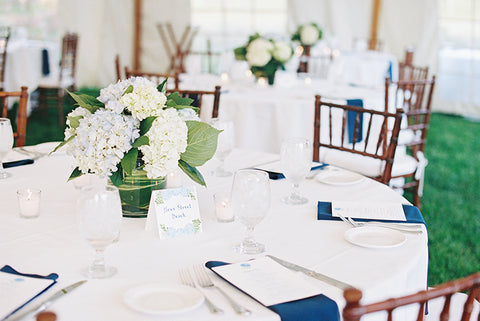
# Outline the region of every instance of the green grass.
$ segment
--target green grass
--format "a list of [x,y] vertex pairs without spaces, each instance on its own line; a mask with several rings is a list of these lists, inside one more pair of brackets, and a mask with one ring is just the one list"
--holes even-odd
[[[464,276],[479,270],[480,264],[480,206],[478,201],[480,194],[480,130],[480,123],[474,122],[458,117],[433,113],[431,120],[431,125],[425,154],[429,161],[427,169],[422,206],[422,213],[427,223],[429,235],[429,284],[433,285]],[[27,128],[27,145],[37,144],[42,142],[63,140],[63,129],[58,126],[56,109],[53,105],[47,116],[36,110],[29,117]],[[82,92],[97,95],[99,91],[95,89],[83,89]],[[68,99],[69,103],[65,108],[65,113],[69,112],[73,107],[72,101]]]

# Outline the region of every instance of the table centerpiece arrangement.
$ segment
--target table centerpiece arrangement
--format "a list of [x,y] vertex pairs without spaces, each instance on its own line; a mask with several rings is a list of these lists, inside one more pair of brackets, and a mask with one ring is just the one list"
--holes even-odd
[[303,25],[299,25],[294,33],[292,34],[291,39],[293,41],[299,42],[302,49],[302,54],[299,65],[298,72],[308,72],[308,57],[310,57],[310,53],[311,47],[315,45],[318,41],[322,39],[323,35],[322,29],[315,23],[311,23]]
[[65,145],[66,152],[75,158],[76,166],[68,179],[71,180],[85,174],[95,174],[101,177],[109,178],[109,183],[118,187],[122,201],[123,215],[131,217],[145,217],[148,213],[151,191],[166,187],[166,175],[180,169],[194,181],[202,186],[206,185],[203,177],[196,167],[200,166],[213,157],[216,150],[219,131],[208,124],[201,121],[198,116],[198,108],[191,106],[193,99],[181,97],[177,91],[166,96],[166,80],[158,86],[153,82],[143,77],[133,77],[110,85],[100,91],[100,96],[96,98],[85,94],[68,92],[78,105],[67,117],[64,141],[57,146],[54,151]]
[[249,38],[245,45],[234,49],[235,59],[247,62],[253,75],[257,78],[263,77],[267,78],[268,84],[273,86],[276,72],[279,69],[285,70],[285,64],[289,61],[293,54],[293,50],[290,44],[286,42],[264,37],[257,33],[249,37]]

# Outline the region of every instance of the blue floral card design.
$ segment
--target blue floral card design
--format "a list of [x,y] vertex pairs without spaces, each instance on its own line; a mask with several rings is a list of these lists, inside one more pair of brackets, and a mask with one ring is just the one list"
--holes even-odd
[[146,225],[147,230],[158,230],[161,239],[176,238],[201,232],[202,228],[196,190],[194,186],[189,187],[184,187],[152,191],[149,210]]

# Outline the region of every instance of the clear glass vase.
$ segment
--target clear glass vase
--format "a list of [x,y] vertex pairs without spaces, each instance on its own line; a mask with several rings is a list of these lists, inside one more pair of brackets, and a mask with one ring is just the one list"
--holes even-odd
[[121,185],[117,186],[119,190],[122,206],[123,217],[147,217],[150,201],[152,191],[166,188],[166,179],[165,177],[153,179],[148,178],[147,174],[144,170],[141,162],[137,160],[137,165],[130,175],[125,176]]

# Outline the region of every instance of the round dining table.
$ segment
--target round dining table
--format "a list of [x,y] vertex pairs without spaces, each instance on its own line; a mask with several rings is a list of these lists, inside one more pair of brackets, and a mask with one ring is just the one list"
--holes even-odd
[[[144,284],[159,284],[166,287],[181,285],[179,270],[210,261],[241,262],[267,255],[273,255],[349,284],[362,290],[364,303],[414,292],[427,288],[428,240],[426,227],[422,225],[420,234],[405,234],[406,241],[399,246],[387,248],[362,247],[348,242],[343,235],[353,227],[341,221],[317,219],[317,205],[319,201],[359,201],[373,204],[386,202],[408,204],[408,201],[385,185],[366,178],[351,184],[324,184],[313,178],[305,179],[300,185],[300,192],[310,200],[306,204],[293,206],[282,203],[281,198],[290,193],[291,185],[287,179],[270,180],[271,203],[267,216],[255,227],[255,238],[265,245],[265,253],[250,256],[233,250],[245,234],[245,227],[237,221],[228,223],[218,222],[215,217],[213,194],[231,189],[233,176],[217,177],[212,174],[219,162],[214,158],[199,168],[206,181],[207,187],[196,185],[202,226],[202,233],[171,239],[160,239],[158,233],[145,229],[146,218],[123,218],[119,238],[106,249],[106,262],[119,270],[109,279],[89,279],[86,283],[54,302],[49,308],[61,320],[190,320],[280,320],[280,316],[229,284],[210,271],[206,271],[215,284],[252,312],[248,317],[236,313],[225,298],[211,288],[200,291],[226,313],[214,316],[204,303],[190,310],[166,315],[153,315],[136,311],[125,303],[125,294],[131,289]],[[7,168],[12,177],[0,181],[0,267],[7,265],[22,273],[44,275],[58,273],[57,283],[25,307],[40,302],[66,286],[87,278],[80,271],[90,264],[93,258],[93,250],[82,237],[78,229],[76,216],[76,200],[80,192],[72,181],[67,180],[74,166],[74,160],[61,150],[49,155],[56,143],[46,143],[25,148],[31,155],[14,150],[7,156],[8,160],[35,157],[34,164]],[[279,160],[280,155],[235,148],[225,161],[226,169],[233,172],[238,169],[259,167]],[[29,219],[20,217],[16,191],[22,188],[39,188],[42,194],[40,216]],[[321,289],[322,293],[336,302],[341,313],[344,303],[342,289],[309,277],[311,284]],[[195,185],[185,176],[182,180],[184,186]],[[8,313],[0,302],[0,318]],[[0,291],[0,298],[10,294]]]

